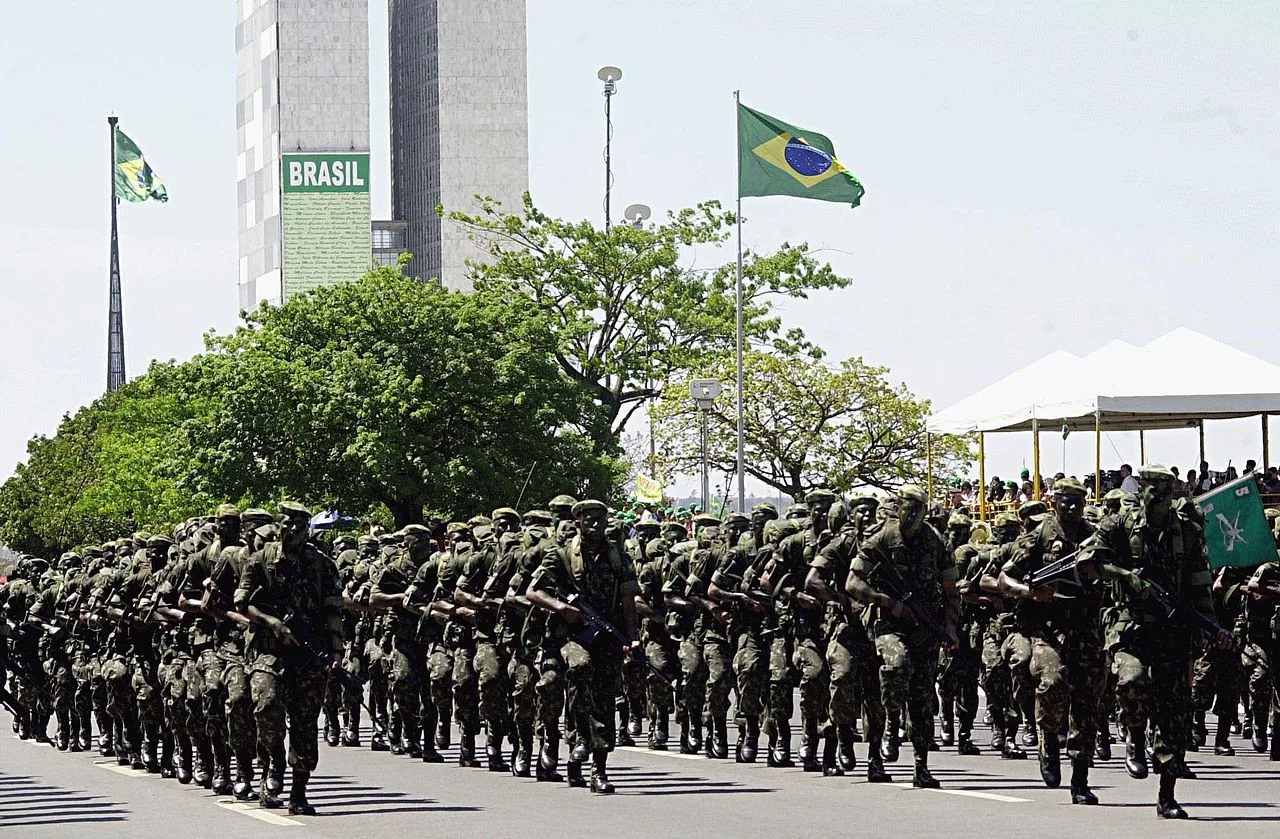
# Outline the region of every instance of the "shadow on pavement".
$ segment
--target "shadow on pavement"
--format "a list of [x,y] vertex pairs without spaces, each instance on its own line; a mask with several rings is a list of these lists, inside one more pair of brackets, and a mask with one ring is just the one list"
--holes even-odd
[[455,806],[443,805],[432,799],[411,797],[406,793],[360,783],[357,779],[333,775],[315,775],[308,786],[308,799],[317,809],[317,817],[369,816],[398,813],[464,812],[479,812],[481,808],[469,806]]
[[657,796],[737,794],[761,794],[777,792],[776,788],[749,787],[736,781],[712,780],[698,775],[684,775],[674,771],[641,770],[624,766],[609,766],[609,772],[619,795]]
[[0,773],[0,828],[12,828],[51,825],[67,825],[126,821],[129,811],[121,804],[82,791],[41,784],[40,778]]

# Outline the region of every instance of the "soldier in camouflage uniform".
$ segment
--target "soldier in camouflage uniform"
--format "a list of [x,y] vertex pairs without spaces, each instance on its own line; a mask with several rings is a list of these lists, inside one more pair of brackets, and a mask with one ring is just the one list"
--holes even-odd
[[[1210,645],[1195,662],[1192,687],[1192,698],[1194,709],[1194,730],[1188,748],[1204,746],[1207,740],[1206,713],[1211,710],[1217,718],[1214,748],[1217,755],[1232,756],[1236,753],[1230,743],[1230,726],[1238,721],[1238,713],[1242,665],[1241,656],[1236,649]],[[1245,569],[1225,567],[1217,572],[1212,588],[1215,615],[1219,624],[1228,628],[1235,627],[1241,618],[1247,596],[1244,588],[1250,577]]]
[[695,538],[699,546],[692,556],[686,597],[702,606],[702,657],[707,670],[706,694],[702,716],[707,735],[704,745],[704,753],[708,758],[725,759],[728,755],[726,716],[728,712],[731,692],[734,682],[730,612],[711,598],[709,590],[714,572],[727,547],[729,535],[721,529],[719,518],[705,513],[694,517]]
[[666,751],[669,739],[671,715],[675,708],[672,686],[678,677],[679,663],[679,641],[670,632],[678,615],[667,605],[667,573],[670,565],[669,544],[664,538],[654,538],[647,543],[644,552],[646,560],[637,567],[637,581],[640,588],[637,607],[641,623],[640,631],[646,658],[665,679],[650,671],[646,673],[646,705],[649,722],[648,746],[651,750]]
[[[549,539],[553,518],[549,511],[535,510],[526,513],[522,518],[523,527],[509,553],[510,571],[503,606],[499,610],[498,636],[511,652],[507,675],[511,691],[511,715],[517,734],[516,747],[510,762],[513,776],[530,777],[536,756],[533,750],[533,739],[538,723],[539,693],[538,646],[525,632],[533,611],[524,595],[539,557],[538,546]],[[554,775],[554,760],[550,766]]]
[[[324,719],[323,738],[329,747],[338,747],[341,741],[341,735],[345,728],[340,720],[345,714],[345,692],[337,679],[331,679],[327,685],[322,711]],[[347,534],[340,534],[332,540],[330,553],[334,558],[340,585],[344,591],[354,569],[358,556],[355,550],[355,538]],[[352,636],[357,615],[344,609],[343,615],[344,633],[344,668],[349,649],[349,642]]]
[[[1243,620],[1247,641],[1245,656],[1250,665],[1248,689],[1252,716],[1252,746],[1256,752],[1267,752],[1271,761],[1280,760],[1280,734],[1275,727],[1276,717],[1280,710],[1280,682],[1277,678],[1276,668],[1280,666],[1280,562],[1269,562],[1257,567],[1249,579],[1245,587],[1249,595]],[[1269,721],[1271,725],[1269,744],[1267,735]]]
[[[369,703],[372,708],[381,710],[382,716],[376,721],[385,727],[386,723],[387,681],[381,663],[381,650],[374,639],[379,613],[367,607],[370,570],[378,556],[378,543],[375,537],[367,535],[359,537],[354,551],[348,550],[344,554],[356,553],[354,557],[345,557],[350,571],[343,582],[344,612],[344,633],[347,643],[344,665],[350,674],[369,683]],[[358,697],[347,695],[343,707],[343,728],[340,741],[343,746],[359,747],[362,707]],[[355,601],[363,588],[365,606],[358,606]],[[339,561],[340,579],[344,564]],[[375,733],[374,740],[381,739],[381,734]],[[377,658],[376,669],[373,659]]]
[[1019,655],[1011,662],[1015,679],[1021,679],[1035,690],[1041,776],[1047,787],[1057,788],[1061,781],[1058,732],[1067,724],[1067,750],[1072,762],[1071,793],[1072,804],[1097,804],[1097,798],[1089,788],[1088,775],[1094,745],[1097,699],[1096,692],[1101,676],[1100,626],[1098,622],[1100,598],[1093,580],[1077,574],[1068,579],[1039,586],[1033,577],[1051,563],[1085,555],[1090,547],[1081,548],[1095,531],[1083,518],[1085,491],[1082,483],[1066,477],[1054,484],[1055,516],[1046,518],[1032,533],[1020,537],[1000,576],[1002,591],[1019,599],[1015,607],[1018,631],[1029,640],[1029,659]]
[[977,557],[977,551],[969,545],[973,522],[966,516],[953,513],[948,519],[945,531],[948,551],[955,557],[961,591],[961,617],[957,632],[960,645],[953,651],[943,651],[939,666],[938,686],[942,721],[941,744],[945,747],[957,742],[955,728],[956,717],[959,723],[958,754],[976,756],[981,752],[972,741],[972,728],[978,708],[978,687],[984,622],[978,608],[965,595]]
[[864,623],[865,607],[845,592],[845,585],[863,539],[867,537],[874,521],[878,500],[865,494],[856,498],[849,504],[835,502],[828,516],[828,530],[835,535],[811,562],[806,582],[806,592],[824,604],[823,634],[826,639],[825,658],[830,677],[829,722],[824,732],[823,775],[839,776],[855,768],[854,734],[860,696],[865,714],[869,748],[867,779],[874,784],[891,780],[884,769],[880,752],[885,724],[885,713],[879,695],[876,650]]
[[[531,603],[554,614],[549,633],[561,641],[560,655],[565,664],[566,708],[572,750],[566,772],[569,786],[586,786],[581,775],[581,765],[589,756],[593,762],[589,788],[596,793],[609,794],[615,790],[607,775],[607,758],[615,743],[613,700],[620,686],[622,656],[640,655],[635,602],[639,589],[632,560],[606,538],[607,508],[600,501],[588,500],[574,505],[572,512],[579,532],[564,549],[546,553],[530,584],[527,595]],[[600,633],[592,643],[576,632],[583,622],[582,611],[565,601],[571,595],[577,595],[623,633],[628,642],[623,650],[609,633]]]
[[1029,660],[1031,642],[1017,630],[1017,619],[1012,598],[1007,598],[999,587],[999,577],[1004,566],[1012,556],[1015,541],[1021,532],[1017,517],[1009,513],[1001,513],[995,518],[991,542],[979,546],[962,547],[957,556],[973,554],[967,558],[966,590],[962,595],[970,604],[982,625],[981,683],[992,725],[991,745],[1005,759],[1026,759],[1026,753],[1017,743],[1020,715],[1014,697],[1030,690],[1020,682],[1015,685],[1009,660],[1015,650],[1023,651],[1021,660]]
[[[307,540],[310,512],[299,504],[281,503],[281,540],[265,544],[245,561],[234,599],[236,607],[252,621],[247,637],[246,650],[257,728],[259,761],[267,762],[278,753],[288,727],[288,757],[292,770],[288,812],[311,816],[315,811],[306,798],[306,787],[318,761],[318,720],[329,670],[340,667],[343,647],[341,610],[342,601],[335,563]],[[281,807],[281,800],[269,792],[264,781],[258,796],[261,807]],[[264,778],[271,766],[262,766]]]
[[955,585],[958,575],[953,556],[948,555],[941,535],[923,520],[928,500],[922,488],[910,484],[900,489],[892,518],[887,515],[882,525],[862,542],[848,578],[847,592],[858,600],[874,607],[869,619],[881,665],[880,676],[882,700],[886,708],[906,707],[909,717],[909,730],[915,758],[914,787],[937,788],[939,784],[928,770],[928,754],[933,742],[934,690],[940,643],[923,625],[917,623],[901,601],[870,584],[883,570],[877,567],[886,563],[906,587],[915,596],[914,609],[925,609],[935,621],[941,622],[953,648],[957,644],[955,633],[959,604]]
[[[1115,554],[1109,571],[1118,577],[1121,611],[1107,639],[1112,651],[1121,716],[1127,732],[1126,767],[1132,777],[1141,778],[1148,773],[1145,736],[1149,722],[1154,730],[1154,757],[1160,781],[1156,813],[1163,818],[1187,818],[1187,814],[1175,799],[1176,779],[1187,772],[1184,761],[1189,729],[1187,711],[1190,705],[1188,674],[1193,659],[1193,627],[1180,617],[1171,619],[1153,593],[1153,584],[1162,588],[1181,606],[1206,612],[1212,609],[1209,572],[1201,525],[1191,508],[1175,511],[1172,502],[1174,475],[1164,466],[1145,466],[1139,471],[1142,490],[1138,506],[1105,519],[1098,537]],[[1232,641],[1225,631],[1216,642],[1226,645]]]
[[672,556],[664,580],[664,595],[671,595],[669,633],[679,642],[680,684],[676,700],[676,717],[682,727],[679,751],[683,754],[695,754],[701,752],[703,747],[702,721],[706,695],[707,668],[703,656],[703,638],[704,634],[701,606],[687,598],[692,574],[691,562],[698,543],[683,538],[683,529],[668,531],[681,537],[670,548]]
[[[454,715],[459,727],[460,740],[458,766],[474,768],[480,766],[474,748],[480,725],[478,679],[473,665],[475,654],[474,611],[466,607],[452,611],[444,631],[444,650],[448,660],[448,678],[451,685]],[[446,529],[448,544],[439,559],[439,599],[452,601],[466,565],[476,551],[481,549],[477,544],[472,524],[452,521]],[[433,665],[433,683],[438,682],[439,663]],[[490,527],[483,526],[482,534],[487,538],[491,535]]]

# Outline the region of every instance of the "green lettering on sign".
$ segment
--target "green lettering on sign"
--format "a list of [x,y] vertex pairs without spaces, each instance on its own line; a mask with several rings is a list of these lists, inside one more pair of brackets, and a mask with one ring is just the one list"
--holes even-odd
[[354,153],[334,154],[282,154],[282,180],[284,192],[348,192],[369,193],[369,153]]

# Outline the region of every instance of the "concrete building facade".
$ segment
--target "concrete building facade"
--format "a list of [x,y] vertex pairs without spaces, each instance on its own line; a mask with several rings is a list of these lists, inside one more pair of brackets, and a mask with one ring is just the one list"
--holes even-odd
[[497,198],[510,211],[519,211],[523,194],[528,188],[528,115],[525,0],[388,0],[391,122],[391,176],[393,217],[405,223],[405,247],[415,256],[408,271],[419,278],[439,277],[449,288],[469,288],[465,261],[484,258],[484,249],[469,241],[464,231],[437,216],[436,207],[442,204],[446,211],[476,209],[475,195]]
[[[237,72],[237,180],[239,215],[239,306],[253,310],[263,302],[280,303],[291,288],[308,288],[325,280],[313,267],[337,262],[346,265],[341,279],[355,262],[354,248],[362,248],[365,268],[370,262],[369,210],[358,225],[360,199],[351,197],[363,185],[367,204],[369,136],[369,65],[367,0],[237,0],[236,50]],[[300,254],[308,262],[307,277],[295,272],[298,282],[291,282],[285,258],[285,155],[297,156],[299,172],[305,163],[308,181],[298,181],[297,209],[289,224]],[[335,231],[344,235],[343,253],[326,252],[324,241],[334,241]],[[341,211],[329,212],[324,193],[332,188]],[[342,180],[331,187],[330,172]]]

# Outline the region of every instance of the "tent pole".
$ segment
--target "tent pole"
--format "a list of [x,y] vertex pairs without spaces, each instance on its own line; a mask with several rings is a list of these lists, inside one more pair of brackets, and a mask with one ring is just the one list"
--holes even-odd
[[1261,417],[1262,439],[1262,465],[1264,474],[1269,467],[1269,416],[1265,412]]
[[933,484],[933,466],[932,435],[926,431],[926,489],[928,502],[932,504]]
[[979,520],[986,521],[986,496],[987,490],[985,464],[985,445],[984,432],[979,431],[978,436],[979,478],[980,479],[979,496]]
[[1032,420],[1033,446],[1033,498],[1037,500],[1041,499],[1041,489],[1040,478],[1041,474],[1040,451],[1040,443],[1038,419],[1034,418]]
[[1100,410],[1095,410],[1095,500],[1101,499],[1101,429]]
[[1141,429],[1139,431],[1140,453],[1140,464],[1146,464],[1147,461],[1145,453],[1145,431]]
[[1201,418],[1197,423],[1199,439],[1199,457],[1200,463],[1206,462],[1206,454],[1204,428],[1204,422]]

